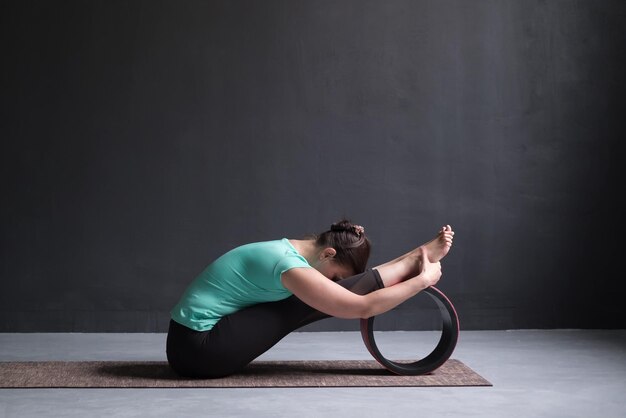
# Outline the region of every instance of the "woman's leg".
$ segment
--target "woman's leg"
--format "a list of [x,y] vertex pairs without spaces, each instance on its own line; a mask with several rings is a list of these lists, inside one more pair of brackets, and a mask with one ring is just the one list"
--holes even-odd
[[[210,331],[198,332],[173,322],[168,333],[167,353],[170,364],[179,374],[192,377],[222,377],[236,372],[268,350],[289,333],[305,325],[330,316],[307,305],[294,295],[284,300],[254,305],[222,318]],[[377,270],[371,269],[363,273],[336,282],[355,293],[363,295],[384,287],[383,282]]]

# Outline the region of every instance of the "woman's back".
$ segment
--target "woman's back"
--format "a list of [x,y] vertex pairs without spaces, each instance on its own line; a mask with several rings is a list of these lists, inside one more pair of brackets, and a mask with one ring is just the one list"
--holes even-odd
[[171,311],[172,319],[197,331],[209,330],[220,318],[252,304],[280,300],[288,297],[293,294],[283,286],[280,279],[281,274],[288,269],[298,267],[310,267],[305,258],[299,255],[287,238],[277,240],[250,243],[232,249],[207,266],[190,284],[175,307]]

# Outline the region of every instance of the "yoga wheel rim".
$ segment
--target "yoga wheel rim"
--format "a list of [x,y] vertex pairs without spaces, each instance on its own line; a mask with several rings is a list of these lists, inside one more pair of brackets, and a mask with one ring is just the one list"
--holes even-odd
[[436,303],[439,308],[443,320],[442,331],[438,344],[430,354],[414,362],[408,363],[399,363],[385,358],[378,348],[375,341],[373,323],[374,325],[375,316],[365,319],[361,319],[360,325],[362,338],[370,354],[384,367],[395,374],[402,375],[418,375],[430,373],[438,368],[446,362],[450,357],[456,346],[460,329],[458,316],[453,305],[443,292],[433,286],[422,291],[431,297]]

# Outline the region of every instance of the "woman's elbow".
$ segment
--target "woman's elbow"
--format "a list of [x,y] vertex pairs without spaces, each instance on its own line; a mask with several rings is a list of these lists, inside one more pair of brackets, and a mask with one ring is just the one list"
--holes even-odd
[[359,300],[348,305],[344,305],[343,309],[337,310],[332,316],[342,319],[358,319],[369,318],[372,314],[372,310],[364,297],[363,299]]
[[374,315],[372,307],[366,297],[362,297],[359,304],[354,308],[352,319],[366,319]]
[[358,317],[360,319],[367,319],[375,315],[375,313],[371,306],[365,306],[362,310]]

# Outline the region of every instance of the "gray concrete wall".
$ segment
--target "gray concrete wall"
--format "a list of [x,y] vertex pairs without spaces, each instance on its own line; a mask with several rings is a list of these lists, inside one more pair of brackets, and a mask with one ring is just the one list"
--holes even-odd
[[[454,249],[443,263],[444,274],[438,287],[454,301],[464,329],[557,328],[624,328],[626,315],[621,300],[619,270],[624,199],[618,175],[624,148],[625,3],[621,1],[275,1],[12,1],[0,5],[2,166],[0,331],[163,332],[167,327],[168,313],[188,283],[214,258],[238,243],[318,232],[344,215],[365,226],[373,243],[372,266],[393,257],[432,237],[441,224],[450,223],[457,231]],[[437,324],[429,305],[418,296],[376,322],[384,329],[429,329]],[[310,330],[356,329],[356,321],[325,320],[310,326]]]

